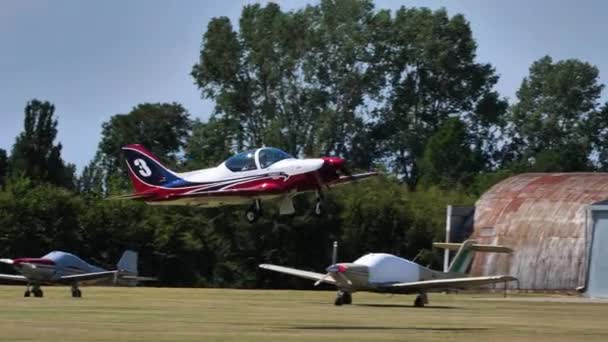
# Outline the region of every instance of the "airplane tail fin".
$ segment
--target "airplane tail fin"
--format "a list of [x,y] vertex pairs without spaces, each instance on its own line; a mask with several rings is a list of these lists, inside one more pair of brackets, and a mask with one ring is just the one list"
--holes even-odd
[[120,259],[117,264],[117,268],[119,272],[123,272],[128,274],[138,276],[138,269],[137,265],[138,261],[138,253],[134,251],[130,250],[126,250]]
[[448,249],[457,252],[448,269],[448,273],[466,273],[473,259],[475,251],[476,252],[512,253],[512,249],[505,246],[477,244],[475,240],[467,240],[462,243],[433,243],[433,247]]
[[136,194],[144,193],[162,186],[183,181],[176,173],[170,170],[161,163],[160,160],[144,147],[138,144],[133,144],[122,147],[127,163],[129,176],[133,185]]

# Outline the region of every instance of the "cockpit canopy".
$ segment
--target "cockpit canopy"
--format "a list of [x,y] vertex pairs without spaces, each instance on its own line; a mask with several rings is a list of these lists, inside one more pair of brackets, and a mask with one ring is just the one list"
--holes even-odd
[[225,165],[227,168],[234,172],[248,171],[252,170],[269,168],[268,167],[281,160],[293,158],[291,155],[279,149],[271,147],[258,148],[260,149],[246,151],[233,156],[226,160]]

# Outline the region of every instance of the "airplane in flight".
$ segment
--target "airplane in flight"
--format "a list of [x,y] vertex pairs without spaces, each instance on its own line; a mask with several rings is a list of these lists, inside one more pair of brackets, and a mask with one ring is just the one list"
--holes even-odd
[[157,280],[154,278],[138,276],[137,261],[138,256],[137,252],[126,250],[118,262],[116,270],[108,270],[91,265],[73,254],[60,251],[53,251],[39,258],[0,259],[0,262],[11,265],[21,275],[5,274],[0,274],[0,279],[23,282],[28,283],[23,297],[30,297],[31,293],[35,297],[43,297],[43,292],[40,288],[42,284],[57,284],[70,285],[72,297],[83,297],[78,285],[82,283],[93,283],[97,284],[110,281],[113,285],[134,286],[140,281]]
[[473,240],[468,240],[461,244],[455,243],[434,243],[434,247],[456,250],[457,253],[446,272],[435,271],[411,261],[390,254],[380,253],[371,253],[363,256],[351,263],[336,263],[337,249],[337,241],[334,244],[332,263],[326,270],[326,274],[318,273],[270,264],[260,264],[260,268],[308,279],[315,280],[315,286],[324,283],[335,285],[338,289],[334,305],[352,304],[352,293],[359,291],[399,294],[418,294],[414,302],[414,307],[422,307],[428,303],[427,292],[439,292],[450,289],[463,289],[497,283],[504,283],[517,280],[514,276],[505,275],[470,277],[465,275],[476,252],[512,253],[511,249],[504,246],[478,244]]
[[244,217],[251,223],[255,222],[262,214],[261,200],[280,199],[279,215],[289,215],[295,213],[292,197],[304,192],[316,192],[315,214],[322,215],[323,189],[373,176],[378,173],[370,172],[353,175],[347,170],[344,159],[336,157],[328,157],[305,159],[297,159],[280,149],[269,147],[264,147],[243,152],[231,157],[216,167],[181,173],[174,172],[165,167],[150,151],[136,143],[122,148],[125,154],[129,175],[136,193],[113,198],[142,200],[151,205],[174,205],[204,207],[215,207],[227,205],[251,204]]

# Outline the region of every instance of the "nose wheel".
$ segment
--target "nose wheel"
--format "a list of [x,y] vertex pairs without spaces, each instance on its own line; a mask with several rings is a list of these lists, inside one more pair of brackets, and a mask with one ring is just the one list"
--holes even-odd
[[262,214],[261,200],[259,199],[255,199],[253,203],[250,207],[246,212],[245,215],[245,219],[250,223],[255,223],[259,218]]
[[43,297],[44,294],[39,285],[33,285],[30,290],[30,286],[28,285],[25,292],[24,293],[24,297],[29,297],[32,295],[35,297],[39,298]]
[[337,306],[345,305],[349,305],[352,304],[352,295],[348,292],[342,291],[338,291],[334,304]]
[[73,298],[80,298],[82,297],[82,293],[81,291],[76,284],[73,284],[71,290],[71,294]]

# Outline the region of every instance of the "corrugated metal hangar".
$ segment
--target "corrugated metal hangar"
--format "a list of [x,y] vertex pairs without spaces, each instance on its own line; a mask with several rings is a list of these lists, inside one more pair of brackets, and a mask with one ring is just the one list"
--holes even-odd
[[588,295],[594,297],[608,297],[608,202],[601,202],[608,199],[608,173],[529,173],[511,177],[495,185],[477,200],[474,215],[472,237],[483,243],[492,243],[506,245],[514,249],[514,253],[510,255],[490,254],[479,254],[473,263],[471,273],[475,275],[511,274],[519,278],[520,289],[545,290],[582,290]]

